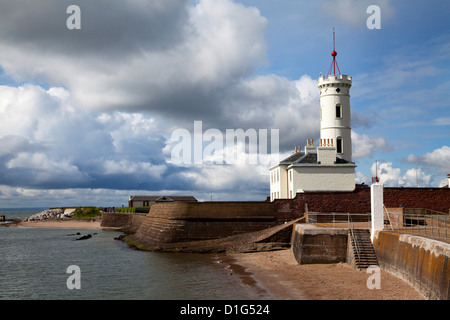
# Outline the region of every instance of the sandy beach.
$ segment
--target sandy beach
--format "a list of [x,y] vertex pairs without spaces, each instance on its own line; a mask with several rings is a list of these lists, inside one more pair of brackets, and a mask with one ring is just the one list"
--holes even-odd
[[52,220],[32,221],[22,221],[16,224],[16,226],[21,227],[49,228],[56,228],[79,229],[103,229],[101,226],[101,220],[60,220],[50,219]]
[[371,274],[356,270],[344,263],[330,264],[298,265],[290,249],[277,251],[239,254],[227,255],[231,271],[254,279],[257,285],[266,289],[279,300],[424,300],[423,296],[410,285],[404,281],[386,272],[381,269],[381,289],[368,289],[366,283]]

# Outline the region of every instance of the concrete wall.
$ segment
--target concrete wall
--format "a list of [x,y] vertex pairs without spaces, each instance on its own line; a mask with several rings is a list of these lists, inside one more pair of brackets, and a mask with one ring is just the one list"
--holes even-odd
[[292,250],[296,261],[300,264],[336,263],[345,262],[347,255],[348,229],[332,228],[322,228],[307,224],[296,224],[293,233],[291,244]]
[[375,236],[374,246],[380,266],[389,272],[406,281],[415,287],[426,298],[431,299],[450,300],[450,267],[449,263],[450,251],[450,244],[418,236],[391,232],[380,231]]
[[353,191],[355,188],[355,170],[354,166],[330,166],[322,165],[308,166],[294,166],[294,172],[293,194],[295,198],[296,192],[309,191],[331,190],[348,191]]

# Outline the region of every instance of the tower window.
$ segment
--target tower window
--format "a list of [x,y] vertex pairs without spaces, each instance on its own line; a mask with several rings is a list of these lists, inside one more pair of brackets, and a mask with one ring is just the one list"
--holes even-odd
[[343,153],[343,144],[341,136],[340,138],[339,136],[336,140],[336,145],[337,153]]
[[336,104],[336,118],[342,118],[342,108],[340,104]]

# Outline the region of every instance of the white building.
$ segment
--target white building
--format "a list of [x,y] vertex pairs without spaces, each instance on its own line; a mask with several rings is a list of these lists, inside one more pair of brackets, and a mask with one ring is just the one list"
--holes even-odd
[[[318,146],[314,146],[313,140],[308,140],[303,153],[300,147],[296,147],[292,155],[282,161],[277,165],[270,168],[270,201],[277,199],[293,199],[298,192],[317,191],[353,191],[355,187],[355,164],[352,160],[351,125],[350,90],[352,83],[352,78],[346,75],[330,74],[326,77],[320,77],[318,81],[318,87],[320,91],[320,138]],[[337,54],[333,49],[332,55],[333,59],[333,71],[336,63],[335,58]]]

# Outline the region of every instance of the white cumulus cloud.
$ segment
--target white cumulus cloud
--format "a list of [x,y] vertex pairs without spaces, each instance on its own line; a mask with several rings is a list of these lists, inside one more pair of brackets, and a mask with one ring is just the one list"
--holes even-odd
[[371,137],[366,134],[359,134],[353,130],[351,135],[352,141],[352,155],[355,159],[367,157],[372,157],[375,152],[380,151],[385,152],[390,149],[386,141],[383,137]]

